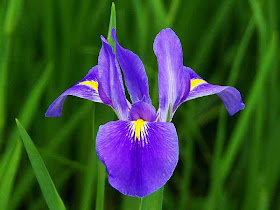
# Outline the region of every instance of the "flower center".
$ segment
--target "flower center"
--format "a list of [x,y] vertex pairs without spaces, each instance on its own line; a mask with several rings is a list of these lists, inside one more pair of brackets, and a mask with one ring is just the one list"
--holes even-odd
[[139,139],[141,132],[143,125],[144,127],[145,121],[141,119],[137,119],[139,120],[133,121],[133,122],[135,126],[135,136],[138,140]]

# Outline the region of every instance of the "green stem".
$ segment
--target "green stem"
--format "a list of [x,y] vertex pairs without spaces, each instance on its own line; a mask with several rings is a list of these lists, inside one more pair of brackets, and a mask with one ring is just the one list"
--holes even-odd
[[161,210],[162,208],[163,195],[164,187],[162,187],[157,191],[143,198],[141,198],[140,206],[139,209],[142,210],[147,210],[151,209],[156,210]]
[[98,169],[98,172],[97,177],[98,175],[97,182],[97,195],[96,206],[96,210],[103,210],[104,204],[104,200],[105,182],[105,178],[106,174],[105,172],[105,168],[102,162],[98,161],[97,165]]
[[[99,210],[103,210],[104,206],[104,198],[105,186],[106,172],[105,167],[101,161],[98,161],[97,168],[97,186],[96,209]],[[111,32],[112,28],[116,28],[116,16],[115,5],[116,4],[112,3],[111,10],[110,21],[109,26],[108,35],[107,39],[109,43],[113,48],[115,52],[115,45],[113,41],[111,36]]]
[[[163,197],[164,186],[158,190],[150,195],[146,196],[145,198],[141,198],[140,206],[139,208],[140,210],[144,210],[147,209],[147,210],[151,209],[160,210],[162,209],[162,205]],[[169,105],[169,109],[168,110],[166,122],[170,122],[171,120],[171,105]]]

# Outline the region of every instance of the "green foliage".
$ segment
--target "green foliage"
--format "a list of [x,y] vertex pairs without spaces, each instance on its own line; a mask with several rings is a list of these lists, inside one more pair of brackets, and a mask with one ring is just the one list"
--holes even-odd
[[43,194],[49,208],[55,210],[61,210],[65,209],[65,207],[60,197],[57,192],[52,180],[50,176],[40,155],[31,139],[28,134],[23,127],[20,122],[16,119],[17,126],[21,137],[28,155],[34,172],[38,181]]
[[[280,163],[278,156],[280,146],[279,121],[280,112],[279,85],[280,71],[279,50],[279,13],[280,3],[276,0],[251,0],[245,1],[223,0],[196,1],[168,0],[155,0],[115,1],[116,6],[110,1],[71,0],[67,1],[41,0],[43,1],[2,0],[0,7],[0,44],[0,209],[46,209],[45,196],[53,196],[60,207],[65,208],[54,188],[54,184],[68,206],[72,209],[158,209],[148,197],[142,200],[121,195],[108,184],[105,167],[99,161],[95,152],[95,139],[99,125],[115,119],[113,111],[108,107],[72,97],[67,98],[61,119],[44,118],[44,114],[47,108],[56,97],[84,76],[91,67],[97,64],[99,50],[101,46],[100,35],[107,35],[111,45],[110,30],[118,24],[118,38],[122,45],[136,53],[142,59],[149,77],[150,91],[153,103],[157,109],[157,68],[156,59],[152,50],[153,39],[162,28],[172,27],[182,42],[184,57],[184,64],[191,67],[202,77],[211,83],[235,86],[242,94],[246,108],[230,118],[217,96],[210,96],[185,103],[177,111],[172,121],[175,125],[179,136],[180,152],[179,162],[173,176],[164,188],[163,209],[259,209],[280,209],[279,197]],[[17,116],[33,138],[42,158],[35,159],[39,163],[45,162],[53,179],[53,183],[46,174],[52,193],[41,194],[29,161],[22,152],[21,142],[14,121]],[[31,140],[26,138],[28,145],[38,153]],[[44,166],[41,173],[48,174]],[[163,191],[159,191],[154,195],[160,195]],[[30,161],[34,167],[34,159]]]
[[17,169],[18,171],[20,156],[21,158],[21,144],[18,140],[16,144],[15,143],[15,148],[12,149],[10,154],[9,154],[7,159],[6,159],[2,162],[1,173],[0,192],[0,205],[2,209],[7,209],[9,205],[10,196],[12,189],[12,188],[16,174]]

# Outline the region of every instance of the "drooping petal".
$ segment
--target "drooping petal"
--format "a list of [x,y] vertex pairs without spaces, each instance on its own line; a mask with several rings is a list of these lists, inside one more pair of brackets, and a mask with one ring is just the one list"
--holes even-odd
[[101,36],[102,43],[102,47],[98,59],[98,69],[100,89],[100,97],[104,103],[112,107],[116,112],[120,120],[128,120],[128,103],[126,99],[125,94],[121,72],[116,59],[115,55],[111,46],[110,46],[105,38]]
[[138,56],[131,51],[124,48],[120,45],[117,39],[116,35],[116,31],[113,27],[112,32],[112,37],[116,44],[116,52],[117,58],[119,62],[124,75],[126,86],[129,93],[131,97],[131,99],[133,103],[141,100],[145,95],[145,101],[143,102],[150,103],[151,103],[151,100],[149,94],[148,79],[142,62]]
[[170,179],[177,164],[179,151],[178,148],[178,139],[175,127],[172,123],[158,122],[146,122],[142,120],[136,121],[120,121],[110,122],[100,127],[97,135],[96,144],[97,155],[107,168],[109,183],[120,192],[126,195],[141,197],[147,196],[148,194],[152,193],[161,187]]
[[157,116],[156,110],[153,105],[150,104],[145,102],[143,100],[132,104],[129,114],[129,119],[130,121],[134,121],[140,119],[142,119],[149,122],[152,122],[156,120]]
[[236,88],[228,86],[225,86],[213,85],[207,82],[199,76],[191,69],[187,67],[183,67],[185,71],[189,72],[190,78],[190,83],[191,85],[190,92],[186,100],[190,100],[195,98],[216,94],[220,97],[224,104],[229,114],[232,115],[245,108],[245,104],[243,103],[242,98],[240,93]]
[[[187,74],[183,71],[183,56],[182,47],[179,39],[172,29],[168,28],[167,29],[161,30],[155,39],[153,46],[154,52],[157,58],[158,64],[159,73],[158,77],[159,99],[159,113],[160,121],[166,121],[169,117],[170,121],[174,112],[178,107],[186,98],[189,92],[189,83],[185,81],[189,78]],[[171,116],[167,116],[169,108],[171,108]]]
[[46,117],[59,117],[61,116],[64,102],[67,96],[70,95],[86,99],[93,101],[102,103],[102,101],[100,98],[98,88],[97,73],[98,75],[98,66],[94,66],[83,79],[76,83],[75,85],[68,89],[59,96],[49,107],[45,114]]

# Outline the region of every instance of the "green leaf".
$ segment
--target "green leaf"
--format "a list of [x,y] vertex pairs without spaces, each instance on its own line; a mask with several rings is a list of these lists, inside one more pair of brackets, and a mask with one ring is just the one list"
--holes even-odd
[[[13,149],[10,150],[9,156],[6,161],[2,162],[5,166],[1,168],[2,172],[1,174],[2,174],[0,182],[0,205],[1,209],[7,209],[8,206],[13,185],[17,170],[18,170],[21,154],[21,145],[22,147],[20,140],[19,142],[18,140]],[[6,148],[9,149],[11,148]]]
[[270,72],[271,66],[276,55],[278,43],[278,38],[275,33],[271,37],[270,44],[265,52],[261,51],[263,54],[263,56],[259,66],[258,73],[250,90],[248,100],[247,98],[246,107],[243,114],[239,118],[235,128],[229,142],[227,146],[223,157],[221,157],[219,172],[214,178],[210,190],[209,198],[207,206],[207,209],[215,209],[217,204],[218,196],[222,194],[222,188],[227,177],[228,176],[233,165],[233,163],[238,153],[237,153],[245,139],[244,137],[248,128],[247,124],[248,125],[254,113],[257,104],[260,96],[257,94],[261,93],[264,87],[266,79],[267,79]]
[[[38,109],[40,103],[40,99],[42,98],[43,93],[46,89],[48,86],[48,82],[50,81],[51,73],[52,72],[54,67],[52,63],[48,63],[46,66],[45,70],[41,77],[40,77],[36,83],[32,88],[24,104],[23,105],[19,115],[19,118],[24,125],[28,128],[31,124],[33,117],[38,113],[34,110]],[[16,126],[12,131],[12,132],[9,138],[8,137],[8,142],[11,143],[16,139],[18,138],[18,132],[17,134]]]
[[[56,151],[59,145],[60,145],[69,138],[69,137],[73,132],[81,120],[89,113],[90,109],[93,106],[89,103],[86,103],[78,110],[74,113],[73,114],[71,120],[67,122],[66,123],[54,137],[49,140],[47,144],[44,148],[47,150],[52,151]],[[27,168],[25,170],[21,171],[21,178],[17,185],[13,194],[13,203],[11,203],[10,208],[13,209],[17,209],[20,203],[24,197],[24,194],[32,187],[35,182],[34,177],[32,170],[33,169]]]
[[233,6],[235,1],[231,0],[227,0],[222,2],[218,9],[215,13],[215,15],[209,24],[209,26],[207,30],[204,34],[202,40],[200,44],[198,44],[198,49],[197,53],[195,57],[194,64],[193,66],[197,68],[195,69],[200,69],[204,67],[206,63],[206,59],[211,56],[208,56],[211,52],[212,47],[214,43],[216,37],[219,32],[222,25],[226,21],[228,16],[229,16],[230,12],[229,12],[232,7]]
[[18,23],[19,18],[22,8],[23,3],[22,0],[10,0],[8,6],[8,8],[5,21],[5,32],[7,36],[11,35],[14,31]]
[[111,11],[110,20],[108,34],[107,39],[109,44],[113,47],[113,48],[115,52],[115,44],[111,36],[111,32],[112,28],[115,28],[116,30],[116,14],[115,5],[113,1],[111,8]]
[[25,147],[32,166],[33,170],[38,181],[44,197],[46,201],[49,208],[55,210],[66,209],[58,193],[50,176],[40,155],[30,137],[23,127],[20,122],[16,119],[16,121],[20,135],[23,141]]
[[0,47],[2,52],[0,55],[0,144],[4,130],[3,128],[5,127],[7,111],[7,93],[8,87],[7,89],[8,83],[7,84],[8,78],[8,67],[10,56],[11,47],[11,43],[10,39],[6,39],[5,44],[0,38]]

